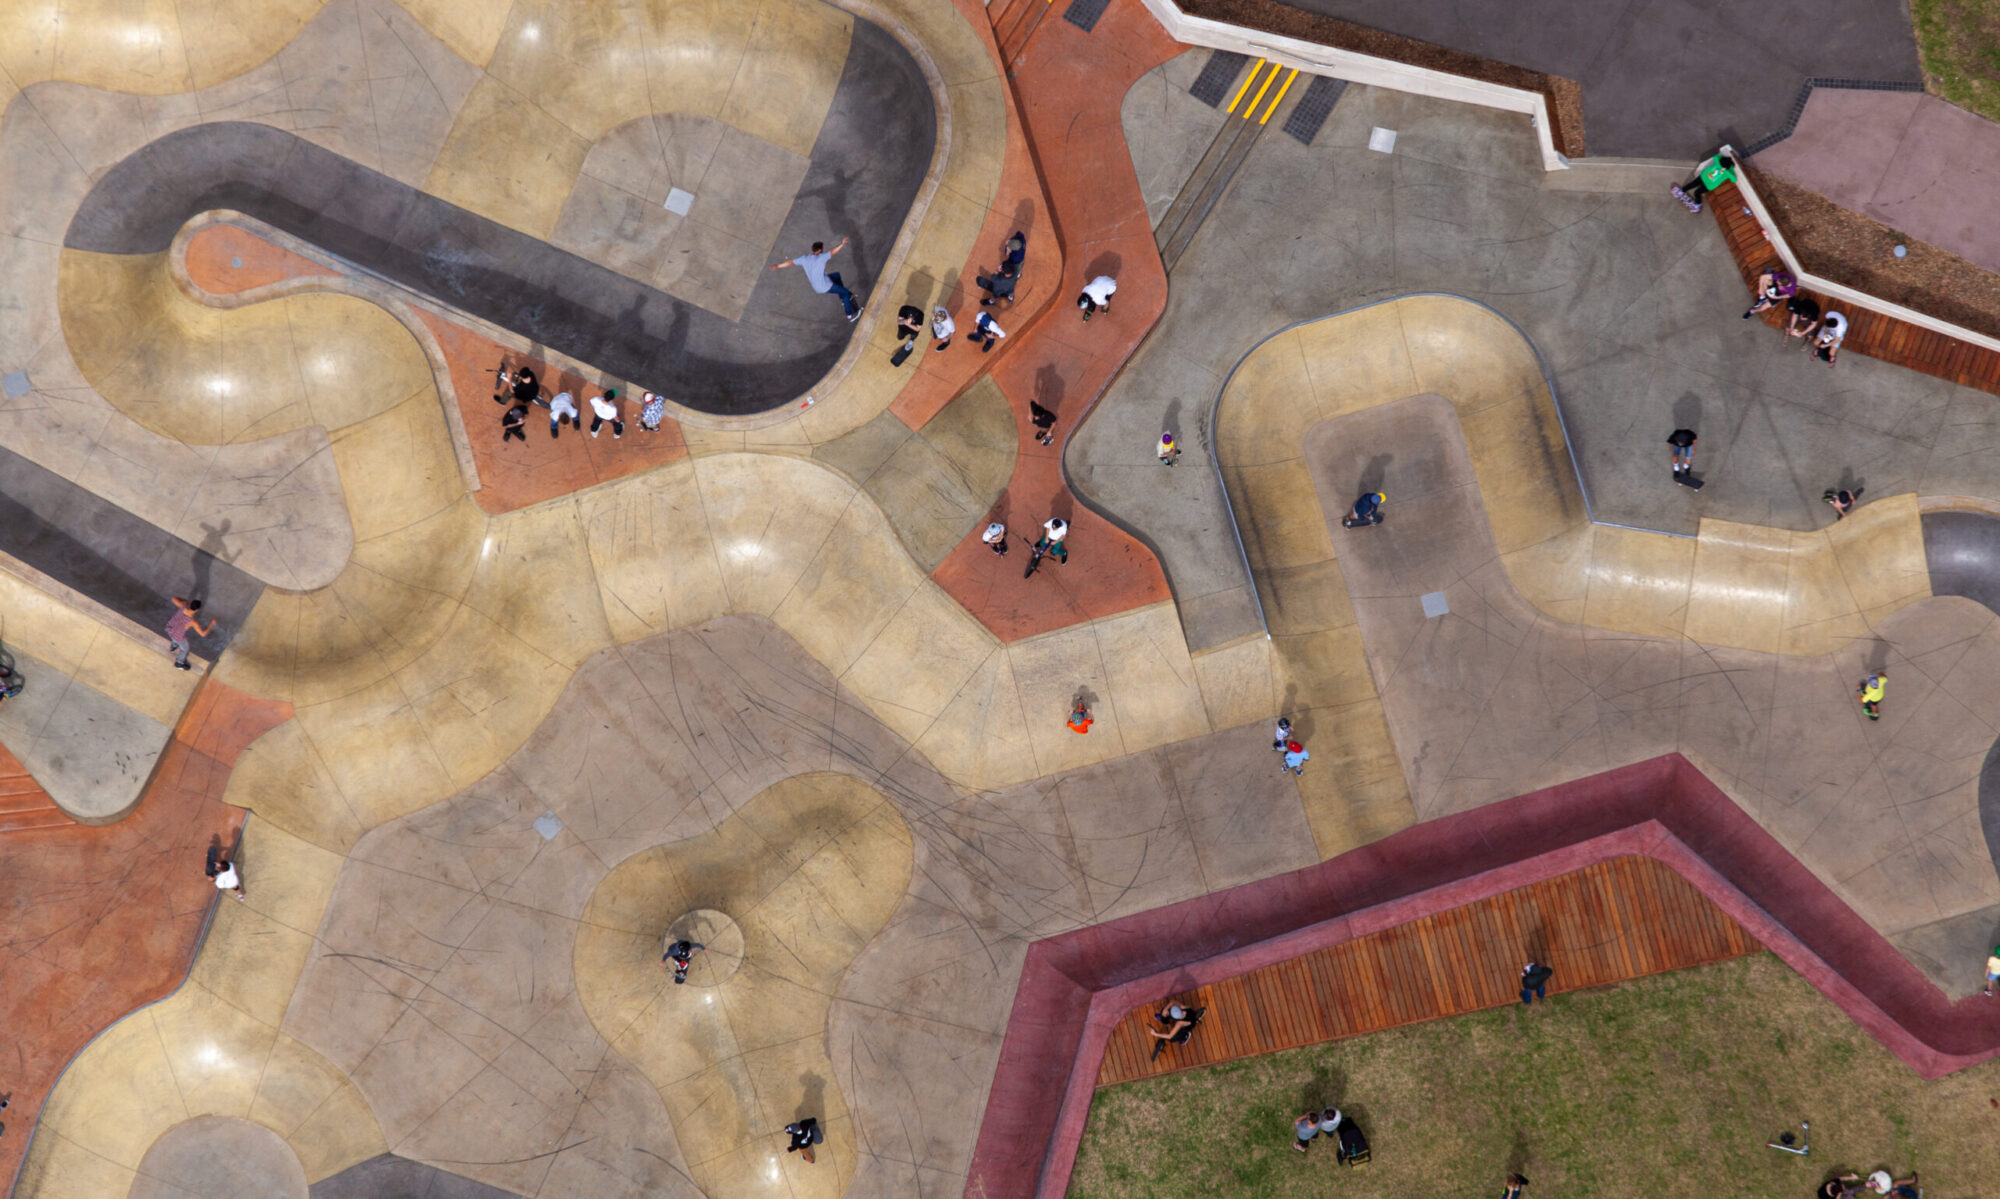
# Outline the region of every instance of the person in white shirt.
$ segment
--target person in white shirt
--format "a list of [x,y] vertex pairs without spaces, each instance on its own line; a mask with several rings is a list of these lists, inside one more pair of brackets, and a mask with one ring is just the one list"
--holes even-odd
[[936,344],[933,349],[939,353],[948,348],[955,330],[955,323],[947,310],[941,306],[934,309],[932,321],[932,329]]
[[621,439],[624,431],[621,406],[616,399],[617,393],[615,389],[609,389],[600,395],[594,396],[589,400],[594,416],[589,435],[595,438],[604,424],[609,422],[613,429],[615,439]]
[[1829,311],[1824,318],[1819,332],[1812,342],[1812,352],[1821,360],[1833,366],[1847,329],[1848,320],[1841,312]]
[[989,313],[983,311],[976,317],[974,329],[969,335],[970,340],[982,344],[982,352],[991,352],[998,340],[1007,336],[1005,330],[999,326]]
[[1036,548],[1055,556],[1061,564],[1067,565],[1067,551],[1064,542],[1069,530],[1068,523],[1059,517],[1051,517],[1044,525],[1044,534]]
[[582,428],[579,410],[571,393],[564,391],[554,396],[550,402],[550,434],[552,439],[557,438],[560,425],[566,417],[579,432]]
[[1117,289],[1116,282],[1109,276],[1098,276],[1085,285],[1078,298],[1077,305],[1083,312],[1083,318],[1086,322],[1098,311],[1108,312],[1110,299]]
[[1003,522],[996,521],[989,523],[982,535],[982,541],[989,546],[995,555],[1005,555],[1008,551],[1006,536],[1006,528]]

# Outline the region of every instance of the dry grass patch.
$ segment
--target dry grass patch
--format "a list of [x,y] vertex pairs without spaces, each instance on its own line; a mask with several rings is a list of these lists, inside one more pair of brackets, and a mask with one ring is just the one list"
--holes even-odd
[[1952,103],[1994,120],[2000,120],[2000,0],[1912,0],[1912,15],[1927,89]]
[[[1069,1192],[1072,1199],[1214,1199],[1256,1196],[1471,1196],[1497,1194],[1505,1172],[1517,1168],[1533,1180],[1530,1196],[1750,1195],[1804,1198],[1835,1169],[1922,1171],[1927,1199],[1965,1199],[1994,1194],[2000,1162],[2000,1062],[1987,1063],[1934,1082],[1923,1081],[1774,956],[1764,954],[1549,999],[1529,1009],[1515,1006],[1104,1089],[1095,1097]],[[1291,1122],[1303,1109],[1331,1103],[1357,1117],[1372,1143],[1374,1162],[1356,1171],[1341,1170],[1322,1141],[1303,1158],[1290,1148]],[[1812,1120],[1812,1154],[1804,1159],[1767,1149],[1764,1143],[1803,1117]]]

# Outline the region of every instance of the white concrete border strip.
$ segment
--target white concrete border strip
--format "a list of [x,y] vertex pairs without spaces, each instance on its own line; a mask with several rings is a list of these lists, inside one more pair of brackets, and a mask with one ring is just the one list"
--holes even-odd
[[[1873,297],[1865,293],[1805,271],[1744,171],[1736,171],[1736,184],[1752,214],[1758,221],[1768,242],[1784,265],[1797,279],[1800,285],[1856,308],[1870,311],[1992,351],[2000,352],[2000,339],[1972,331],[1906,307]],[[1742,162],[1744,156],[1726,143],[1717,151]]]

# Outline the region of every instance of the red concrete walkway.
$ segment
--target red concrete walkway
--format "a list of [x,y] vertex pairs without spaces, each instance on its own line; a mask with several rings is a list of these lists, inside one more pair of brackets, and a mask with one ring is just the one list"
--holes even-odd
[[[1021,543],[1004,559],[988,552],[975,529],[932,573],[935,580],[1000,638],[1011,641],[1171,598],[1163,570],[1147,547],[1078,501],[1061,476],[1061,447],[1165,310],[1166,278],[1123,135],[1119,103],[1132,82],[1182,50],[1136,0],[1114,0],[1091,34],[1060,18],[1041,20],[1009,69],[1029,149],[1042,177],[1063,251],[1060,278],[1049,310],[1018,327],[996,317],[1011,336],[991,375],[1011,403],[1021,436],[1016,468],[993,516],[1030,538],[1052,514],[1071,522],[1069,565],[1050,565],[1024,581]],[[1085,282],[1101,273],[1115,277],[1119,289],[1110,310],[1085,325],[1072,303]],[[1045,448],[1033,439],[1028,406],[1031,400],[1057,413],[1057,445]],[[1016,7],[1044,0],[1014,0],[992,6],[994,25],[1007,28]],[[1030,279],[1053,264],[1031,247],[1025,273]]]
[[[596,384],[539,360],[519,355],[486,337],[424,308],[412,307],[442,350],[481,487],[474,498],[488,514],[505,513],[685,458],[686,444],[678,423],[669,417],[656,434],[638,430],[639,395],[620,392],[627,427],[625,438],[615,439],[607,426],[595,440],[565,424],[558,438],[549,438],[546,410],[537,408],[528,415],[526,444],[517,439],[501,442],[500,419],[507,408],[492,401],[495,372],[500,363],[532,365],[548,394],[570,390],[588,420],[587,395],[598,390]],[[340,271],[293,252],[237,226],[218,223],[190,237],[185,255],[188,274],[202,288],[224,296],[293,278],[339,275]]]
[[0,745],[0,836],[9,832],[64,827],[74,824],[73,820],[58,807],[15,756],[4,747]]
[[10,1190],[43,1102],[63,1068],[95,1035],[130,1012],[172,992],[186,976],[217,892],[202,872],[207,847],[214,836],[233,843],[244,812],[221,801],[234,763],[251,741],[292,716],[290,706],[254,698],[207,678],[197,688],[132,815],[108,826],[65,825],[0,833],[0,911],[6,914],[5,940],[0,942],[0,1093],[12,1096],[0,1142],[0,1194]]

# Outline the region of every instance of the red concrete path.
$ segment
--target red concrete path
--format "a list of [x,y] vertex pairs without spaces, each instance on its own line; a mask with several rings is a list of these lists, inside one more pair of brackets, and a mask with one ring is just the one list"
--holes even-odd
[[[620,392],[627,427],[624,439],[614,439],[608,427],[594,439],[565,424],[558,438],[549,438],[546,410],[538,408],[529,414],[526,443],[516,439],[501,443],[499,423],[506,408],[492,402],[494,375],[500,362],[531,364],[549,394],[570,390],[588,420],[587,395],[599,390],[595,383],[541,361],[514,353],[493,340],[421,307],[413,309],[442,349],[481,487],[474,497],[486,513],[502,514],[685,458],[686,444],[678,423],[669,417],[656,434],[638,429],[639,395]],[[233,294],[292,278],[336,276],[342,272],[284,248],[238,226],[217,223],[190,237],[185,256],[189,277],[215,295]]]
[[56,805],[25,767],[10,751],[0,744],[0,836],[9,832],[62,827],[74,824],[73,820]]
[[[1062,272],[1052,307],[1018,329],[999,317],[1011,343],[991,373],[1015,412],[1021,439],[1019,459],[992,517],[1031,538],[1052,514],[1071,522],[1069,565],[1047,567],[1024,581],[1024,544],[1002,559],[988,552],[975,529],[932,573],[935,580],[1002,640],[1011,641],[1171,598],[1162,568],[1147,547],[1077,500],[1061,476],[1061,447],[1164,311],[1167,283],[1123,134],[1119,103],[1133,82],[1182,50],[1135,0],[1116,0],[1089,35],[1063,19],[1042,20],[1008,71],[1031,153],[1040,171],[1063,250]],[[1085,325],[1072,302],[1084,283],[1100,273],[1115,277],[1119,289],[1110,310]],[[1032,400],[1057,413],[1057,446],[1045,447],[1033,440],[1027,405]],[[992,19],[1005,23],[1010,9],[995,4]],[[1027,275],[1040,264],[1031,249]]]
[[107,826],[76,825],[0,833],[0,910],[6,920],[0,967],[0,1093],[12,1096],[0,1145],[0,1194],[11,1190],[41,1107],[62,1069],[95,1035],[133,1010],[173,992],[189,969],[217,892],[202,873],[206,848],[214,836],[233,843],[244,812],[221,802],[233,764],[252,740],[291,717],[290,705],[264,701],[205,678],[196,691],[131,816]]
[[1683,757],[1676,753],[1419,825],[1315,866],[1036,942],[1026,957],[964,1194],[969,1199],[1063,1196],[1111,1032],[1132,1007],[1365,936],[1623,855],[1649,856],[1673,869],[1919,1073],[1931,1079],[2000,1055],[2000,1004],[1975,995],[1954,1003]]

